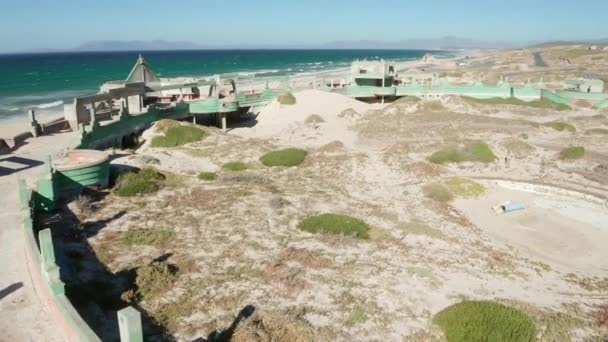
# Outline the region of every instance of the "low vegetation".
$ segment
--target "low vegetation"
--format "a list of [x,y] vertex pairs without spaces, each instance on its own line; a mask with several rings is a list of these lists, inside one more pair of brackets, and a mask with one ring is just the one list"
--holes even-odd
[[142,245],[155,246],[159,247],[164,246],[175,239],[175,233],[173,230],[165,229],[134,229],[130,230],[123,234],[122,240],[125,244],[130,246],[135,245]]
[[535,333],[535,327],[533,321],[526,315],[518,310],[498,303],[487,301],[464,301],[447,308],[437,314],[434,318],[434,322],[441,327],[448,342],[482,341],[503,342],[529,342],[533,340]]
[[169,128],[176,127],[180,126],[180,122],[176,120],[170,119],[162,119],[157,122],[156,123],[154,127],[155,127],[156,132],[162,133],[166,133]]
[[581,146],[572,146],[561,150],[560,155],[560,159],[567,160],[574,160],[583,158],[585,154],[585,148]]
[[485,142],[476,142],[467,145],[463,148],[452,147],[443,149],[435,153],[429,157],[429,161],[436,164],[456,163],[469,161],[470,162],[480,162],[489,163],[495,161],[496,157],[491,148]]
[[360,239],[369,239],[369,232],[370,228],[366,223],[361,220],[345,215],[333,214],[328,213],[309,217],[305,219],[298,224],[299,229],[312,233],[330,234],[351,236]]
[[155,191],[159,190],[165,178],[161,173],[154,168],[150,167],[144,167],[138,172],[130,172],[120,175],[117,180],[114,192],[119,196],[124,197],[130,197],[143,194],[155,192]]
[[592,128],[594,129],[590,129],[585,132],[587,134],[593,134],[604,135],[608,135],[608,129],[602,128]]
[[156,297],[171,288],[177,277],[175,273],[166,263],[158,262],[154,262],[152,263],[138,268],[136,272],[136,279],[135,283],[137,287],[137,295],[139,299],[144,300]]
[[555,109],[560,111],[572,109],[568,105],[556,103],[552,101],[545,98],[541,98],[540,100],[528,101],[521,100],[517,98],[513,97],[505,98],[498,97],[483,99],[475,98],[471,97],[463,96],[463,99],[467,102],[473,104],[505,105],[510,105],[525,106],[537,108],[544,108]]
[[486,190],[484,186],[471,180],[459,177],[455,177],[448,180],[446,184],[449,189],[454,195],[458,197],[469,198],[475,198],[483,194]]
[[428,225],[420,220],[415,219],[407,223],[402,223],[398,226],[401,230],[407,234],[422,235],[437,239],[442,239],[446,237],[444,233],[440,229],[433,228]]
[[217,173],[213,172],[200,172],[198,175],[198,179],[208,181],[212,181],[217,179]]
[[564,122],[557,121],[553,121],[553,122],[544,123],[543,125],[547,127],[549,127],[561,132],[562,131],[567,131],[572,133],[576,132],[576,127],[571,124]]
[[190,316],[196,311],[196,302],[188,296],[184,296],[178,300],[161,305],[152,315],[156,321],[168,329],[168,331],[173,332],[177,330],[179,321]]
[[445,186],[441,184],[437,183],[430,184],[424,185],[422,189],[425,196],[428,198],[441,203],[446,203],[451,202],[454,198],[454,196],[449,189]]
[[[528,157],[535,152],[535,148],[529,144],[523,141],[516,139],[510,139],[504,142],[504,146],[508,153],[517,158],[524,158]],[[522,138],[527,139],[527,135],[522,135]]]
[[286,93],[278,97],[278,102],[282,105],[292,105],[296,104],[296,99],[294,95],[290,93]]
[[271,152],[266,154],[260,158],[260,161],[266,166],[272,167],[277,166],[292,167],[300,165],[305,159],[308,153],[304,150],[295,148],[290,148]]
[[320,115],[316,114],[312,114],[306,118],[304,122],[308,124],[321,123],[325,122],[325,121]]
[[250,317],[240,322],[234,331],[230,341],[235,342],[255,342],[274,341],[307,342],[315,341],[315,330],[306,320],[296,315],[284,312],[276,311],[270,311],[266,312],[256,312]]
[[226,171],[233,172],[237,172],[244,171],[248,169],[248,165],[242,162],[228,162],[222,166],[222,169]]
[[183,125],[172,125],[167,128],[162,136],[157,136],[152,139],[151,144],[152,147],[162,147],[167,148],[180,146],[201,140],[208,134],[202,129],[192,125],[185,124]]

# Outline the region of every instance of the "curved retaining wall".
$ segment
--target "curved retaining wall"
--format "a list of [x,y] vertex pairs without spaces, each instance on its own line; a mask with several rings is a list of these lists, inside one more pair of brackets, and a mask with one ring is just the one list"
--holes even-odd
[[59,277],[59,267],[55,264],[54,253],[51,236],[48,229],[40,232],[39,248],[34,230],[32,216],[32,205],[35,200],[34,192],[28,192],[25,183],[22,179],[19,183],[19,193],[22,211],[26,213],[23,223],[23,229],[26,244],[25,248],[26,262],[37,293],[48,308],[58,325],[63,336],[66,341],[100,342],[101,341],[79,315],[65,294],[64,284]]
[[[60,269],[55,260],[54,246],[50,228],[44,229],[36,235],[34,227],[33,215],[36,210],[51,210],[52,208],[38,202],[42,200],[55,201],[54,192],[47,190],[58,188],[54,184],[54,173],[47,161],[47,171],[39,178],[36,189],[28,191],[24,180],[20,180],[18,185],[21,210],[24,214],[23,223],[23,231],[25,238],[25,260],[36,292],[53,317],[59,328],[65,341],[74,342],[101,342],[101,340],[81,317],[65,294],[65,285],[60,278]],[[142,342],[143,338],[140,313],[132,307],[127,307],[117,312],[120,337],[122,342]],[[84,167],[86,168],[97,167],[96,177],[104,174],[103,168],[109,161],[103,159],[99,165]]]

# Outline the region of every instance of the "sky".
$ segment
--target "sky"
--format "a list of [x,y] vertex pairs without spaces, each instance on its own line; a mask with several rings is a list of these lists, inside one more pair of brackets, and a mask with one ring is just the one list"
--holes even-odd
[[12,52],[45,49],[71,49],[89,41],[102,40],[155,40],[186,41],[212,46],[230,45],[265,46],[312,46],[338,40],[376,40],[431,39],[449,35],[480,40],[527,42],[608,38],[608,27],[605,23],[608,10],[608,0],[350,0],[99,0],[0,0],[0,52]]

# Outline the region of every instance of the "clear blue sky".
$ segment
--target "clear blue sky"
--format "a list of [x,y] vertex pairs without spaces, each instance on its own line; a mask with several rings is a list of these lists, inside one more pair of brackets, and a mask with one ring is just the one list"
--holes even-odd
[[208,45],[237,44],[260,45],[314,45],[336,40],[395,40],[413,38],[437,38],[448,35],[477,39],[527,42],[542,40],[591,39],[608,37],[607,15],[608,11],[608,0],[355,0],[93,0],[0,0],[0,52],[18,51],[45,48],[68,49],[93,40],[184,40]]

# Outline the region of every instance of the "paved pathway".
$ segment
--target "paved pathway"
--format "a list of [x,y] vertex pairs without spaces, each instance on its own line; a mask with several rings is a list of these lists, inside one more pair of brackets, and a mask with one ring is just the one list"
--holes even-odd
[[17,176],[12,176],[0,177],[0,312],[0,341],[62,341],[62,338],[47,310],[36,294],[27,268],[25,256],[25,240],[22,228],[17,187]]
[[32,186],[37,175],[42,172],[42,165],[47,154],[59,154],[76,135],[68,133],[27,140],[27,144],[18,149],[14,154],[0,155],[0,342],[9,341],[63,341],[63,337],[46,307],[40,300],[32,284],[32,280],[27,267],[25,255],[25,238],[23,233],[22,218],[20,211],[17,184],[19,178],[26,179]]

